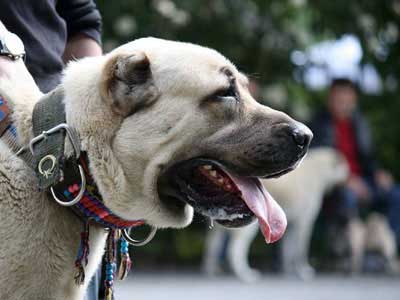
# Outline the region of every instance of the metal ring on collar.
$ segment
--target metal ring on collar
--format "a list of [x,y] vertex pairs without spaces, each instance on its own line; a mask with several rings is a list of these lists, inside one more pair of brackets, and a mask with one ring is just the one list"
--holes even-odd
[[86,180],[84,172],[82,167],[80,166],[82,165],[78,165],[81,178],[81,185],[80,190],[78,194],[73,200],[66,202],[59,199],[56,195],[54,191],[53,187],[50,187],[50,190],[55,201],[59,204],[63,206],[72,206],[78,203],[81,199],[86,189]]
[[141,241],[136,240],[134,239],[130,236],[130,232],[131,228],[121,230],[122,234],[122,235],[129,244],[133,246],[143,246],[150,242],[154,237],[157,231],[157,228],[153,227],[151,227],[151,230],[147,237]]
[[[38,168],[39,173],[43,175],[46,179],[52,174],[55,168],[56,164],[56,157],[52,155],[46,155],[39,161]],[[43,169],[44,165],[46,161],[50,161],[51,163],[50,167],[47,169]]]

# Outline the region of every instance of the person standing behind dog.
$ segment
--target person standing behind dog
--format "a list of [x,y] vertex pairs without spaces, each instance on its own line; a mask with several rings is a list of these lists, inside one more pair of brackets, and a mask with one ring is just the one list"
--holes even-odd
[[[24,44],[26,52],[26,65],[42,92],[47,92],[54,88],[60,81],[62,71],[65,63],[72,59],[98,55],[102,54],[101,45],[101,16],[92,0],[37,0],[33,1],[25,0],[0,0],[0,20],[4,25],[0,30],[0,36],[4,39],[7,32],[4,26],[19,37]],[[10,72],[11,65],[4,62],[5,57],[3,55],[1,68],[3,72]]]
[[358,88],[353,82],[345,78],[339,78],[332,81],[329,91],[327,109],[317,114],[311,124],[311,128],[314,134],[313,146],[327,146],[334,147],[343,154],[347,161],[350,171],[350,175],[346,183],[338,192],[341,203],[339,209],[340,213],[350,221],[358,216],[360,207],[365,207],[369,210],[373,207],[384,207],[391,226],[396,235],[398,245],[400,245],[400,187],[394,183],[392,175],[379,167],[374,156],[371,133],[367,122],[358,109]]
[[[48,92],[57,86],[60,82],[63,68],[68,61],[89,56],[102,55],[101,42],[101,17],[93,0],[12,0],[0,0],[0,79],[6,77],[16,84],[22,84],[30,83],[34,80],[42,92]],[[98,300],[100,277],[99,271],[88,288],[87,299]],[[11,53],[15,51],[20,52],[21,47],[25,47],[26,58],[25,65],[21,57],[13,55],[20,53]]]

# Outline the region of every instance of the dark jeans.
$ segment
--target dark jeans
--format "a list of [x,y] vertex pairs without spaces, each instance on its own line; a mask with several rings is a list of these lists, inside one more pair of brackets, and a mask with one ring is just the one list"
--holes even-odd
[[387,211],[387,215],[389,222],[390,225],[395,234],[398,247],[400,248],[400,187],[399,185],[395,185],[393,189],[388,193],[387,198],[387,204],[388,208]]

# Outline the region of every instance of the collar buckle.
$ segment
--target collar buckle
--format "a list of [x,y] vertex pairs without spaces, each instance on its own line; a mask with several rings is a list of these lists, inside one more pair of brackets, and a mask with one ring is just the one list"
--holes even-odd
[[34,147],[35,144],[43,140],[47,140],[48,136],[58,132],[62,130],[65,130],[69,139],[73,148],[76,159],[79,159],[80,153],[80,148],[79,143],[77,140],[76,134],[66,123],[62,123],[46,131],[42,131],[42,133],[32,139],[29,144],[29,148],[33,156],[35,156]]
[[[62,123],[48,130],[42,131],[42,133],[37,136],[30,141],[29,147],[31,154],[35,157],[34,145],[44,140],[45,141],[53,134],[59,133],[61,131],[65,131],[66,135],[70,142],[74,151],[74,155],[77,160],[80,156],[80,148],[76,133],[65,123]],[[63,206],[72,206],[76,204],[81,200],[84,193],[86,189],[86,179],[84,171],[81,165],[78,164],[79,171],[81,179],[80,189],[78,195],[70,201],[64,201],[59,199],[56,194],[52,185],[51,184],[50,189],[52,196],[57,203]],[[55,169],[58,163],[56,158],[53,154],[49,154],[44,156],[39,160],[38,167],[38,172],[47,180],[52,176]]]

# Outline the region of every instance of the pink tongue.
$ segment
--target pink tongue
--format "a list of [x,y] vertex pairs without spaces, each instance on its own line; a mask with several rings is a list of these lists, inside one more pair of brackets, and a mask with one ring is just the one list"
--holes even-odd
[[242,197],[246,204],[258,219],[260,227],[265,239],[266,243],[271,243],[275,242],[281,238],[286,230],[287,222],[286,216],[282,209],[270,194],[263,186],[259,180],[255,178],[250,178],[233,176],[230,174],[235,183],[242,193]]

